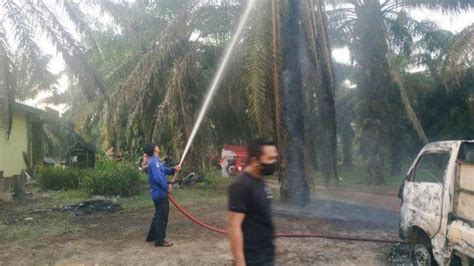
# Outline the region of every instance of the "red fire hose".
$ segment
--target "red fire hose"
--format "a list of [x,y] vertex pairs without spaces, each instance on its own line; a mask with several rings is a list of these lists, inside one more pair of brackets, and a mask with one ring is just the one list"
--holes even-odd
[[[366,242],[385,243],[390,244],[407,243],[404,241],[385,239],[362,238],[352,237],[338,236],[326,235],[314,233],[275,233],[274,237],[301,238],[318,238],[336,240],[349,241]],[[169,199],[176,208],[185,216],[190,220],[196,224],[205,228],[211,231],[222,234],[227,234],[227,231],[207,224],[197,218],[192,214],[180,205],[173,196],[169,193]]]

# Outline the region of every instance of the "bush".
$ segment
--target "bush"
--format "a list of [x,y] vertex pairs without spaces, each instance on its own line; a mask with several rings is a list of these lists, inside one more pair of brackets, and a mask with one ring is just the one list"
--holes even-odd
[[39,179],[39,183],[42,189],[49,190],[59,190],[78,189],[81,177],[81,170],[74,168],[48,167],[42,165],[37,168],[37,174]]
[[100,195],[114,195],[129,196],[137,194],[140,190],[140,173],[132,164],[124,162],[118,162],[110,160],[101,160],[97,162],[95,169],[88,172],[85,178],[81,181],[81,186],[84,186],[91,194]]

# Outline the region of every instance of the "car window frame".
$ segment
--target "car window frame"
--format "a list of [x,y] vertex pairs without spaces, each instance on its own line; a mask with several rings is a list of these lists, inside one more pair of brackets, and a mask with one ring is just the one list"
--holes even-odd
[[[451,152],[448,150],[443,150],[439,151],[433,152],[428,152],[421,155],[418,159],[416,164],[413,168],[410,174],[410,178],[408,180],[411,182],[422,183],[426,183],[439,184],[444,185],[446,172],[448,168],[451,157]],[[426,156],[433,155],[435,154],[445,154],[447,155],[447,159],[446,164],[444,168],[442,179],[443,180],[438,180],[438,182],[430,182],[416,181],[415,178],[416,172],[420,163],[425,157]]]

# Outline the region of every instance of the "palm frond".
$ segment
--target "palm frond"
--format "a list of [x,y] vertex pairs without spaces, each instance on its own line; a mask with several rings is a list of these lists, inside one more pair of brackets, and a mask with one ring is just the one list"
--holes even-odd
[[357,6],[361,4],[356,0],[326,0],[325,3],[330,6],[337,8],[342,7],[340,6],[345,6],[349,4],[355,6]]
[[[190,30],[187,25],[188,22],[186,13],[182,13],[181,16],[177,17],[167,28],[159,42],[154,42],[149,50],[144,53],[139,61],[124,83],[117,89],[112,98],[116,100],[112,102],[111,109],[112,120],[114,125],[119,126],[123,122],[123,117],[127,117],[128,125],[134,124],[140,117],[143,113],[154,113],[155,107],[150,105],[155,101],[161,98],[165,92],[160,88],[167,70],[179,54],[189,43]],[[150,97],[154,100],[151,104]]]
[[107,86],[100,74],[95,69],[88,59],[85,53],[86,49],[63,25],[57,16],[42,0],[38,0],[35,2],[32,0],[28,0],[26,2],[28,9],[33,18],[47,35],[58,51],[62,56],[67,66],[77,79],[84,93],[90,98],[106,95]]
[[57,15],[52,11],[50,7],[43,2],[43,0],[27,0],[25,8],[27,8],[27,10],[32,16],[33,21],[42,28],[59,51],[60,53],[65,52],[72,53],[73,50],[78,51],[84,52],[86,49],[64,26],[60,21]]
[[354,32],[354,28],[355,20],[349,20],[343,23],[334,28],[331,26],[328,27],[328,34],[330,38],[332,44],[336,47],[343,47],[349,45],[353,42]]
[[88,38],[91,44],[94,51],[98,54],[99,58],[102,58],[102,52],[100,47],[96,40],[95,32],[89,26],[90,22],[87,19],[85,15],[80,8],[78,4],[73,1],[61,0],[57,0],[62,6],[65,12],[68,16],[70,20],[74,23],[78,32],[85,34]]
[[437,77],[441,73],[442,65],[446,52],[453,36],[453,32],[442,30],[436,30],[434,31],[429,31],[422,35],[420,39],[415,42],[412,47],[412,55],[410,59],[412,64],[419,66],[423,66],[428,68],[430,72],[433,77]]
[[458,13],[462,11],[466,11],[474,7],[474,2],[471,0],[391,0],[395,3],[403,7],[427,8],[431,9],[440,10],[446,12]]
[[11,109],[15,99],[16,82],[15,71],[12,58],[12,52],[8,44],[6,34],[4,27],[0,23],[0,126],[4,129],[6,133],[6,137],[9,138],[11,130],[12,124],[12,111]]
[[325,9],[325,13],[329,21],[333,24],[339,24],[347,20],[350,20],[356,18],[356,15],[353,8],[336,8],[338,9],[326,10]]
[[[36,97],[40,92],[45,91],[49,93],[54,92],[58,89],[57,82],[58,78],[62,75],[58,74],[54,74],[50,73],[47,69],[38,69],[38,66],[32,63],[30,58],[26,56],[21,56],[15,53],[14,63],[17,74],[16,76],[21,78],[17,79],[16,99],[21,101],[22,100],[31,99]],[[46,57],[48,61],[53,56],[48,55],[44,57]],[[48,73],[40,74],[45,71]]]
[[353,28],[355,21],[355,15],[353,9],[349,8],[339,8],[341,9],[329,10],[325,11],[328,23],[328,32],[332,45],[338,47],[342,47],[347,45],[352,42],[353,32]]
[[[189,92],[193,78],[192,77],[195,71],[193,66],[195,61],[194,55],[196,50],[192,49],[181,60],[176,61],[170,72],[169,78],[166,84],[166,92],[162,102],[158,107],[155,115],[156,119],[154,123],[153,140],[157,141],[160,135],[168,124],[181,124],[181,135],[189,136],[189,123],[188,119],[189,115],[187,108],[184,102],[184,92]],[[181,121],[177,120],[181,117]]]
[[6,15],[10,22],[18,45],[17,57],[22,60],[22,66],[28,74],[28,76],[23,78],[23,81],[27,81],[23,89],[32,92],[36,92],[48,90],[56,81],[56,76],[48,70],[48,65],[50,58],[43,53],[35,40],[34,27],[29,19],[27,14],[23,13],[22,10],[15,1],[10,0],[6,0],[3,5]]
[[438,25],[434,22],[429,20],[423,20],[419,21],[410,16],[408,12],[404,9],[396,11],[385,11],[384,13],[386,20],[391,21],[393,23],[397,23],[401,26],[406,28],[410,33],[414,34],[414,36],[418,36],[422,35],[427,32],[434,31],[439,29]]
[[121,28],[124,34],[130,39],[135,40],[137,37],[136,32],[131,28],[130,23],[126,20],[127,9],[124,2],[105,1],[99,0],[90,0],[90,2],[98,6],[102,12],[107,14],[111,16],[114,20]]
[[121,63],[111,70],[105,75],[105,79],[108,83],[113,79],[122,79],[126,78],[142,55],[143,54],[139,54],[137,55],[131,55],[127,58]]
[[[446,54],[442,69],[443,73],[443,77],[446,84],[454,82],[457,84],[459,83],[459,79],[464,70],[474,67],[474,24],[472,24],[459,33],[460,34],[455,35],[448,48]],[[454,87],[455,86],[450,86],[447,88]]]
[[[249,101],[250,113],[250,117],[255,124],[257,131],[260,135],[264,132],[264,128],[262,126],[266,125],[265,121],[269,119],[268,114],[265,107],[269,105],[266,94],[269,83],[268,74],[270,71],[270,46],[267,41],[270,33],[268,27],[265,26],[270,25],[261,19],[268,17],[263,14],[258,14],[253,21],[249,34],[250,38],[248,40],[247,47],[245,52],[243,70],[243,80],[247,97]],[[268,1],[261,1],[255,8],[260,12],[266,12],[264,7],[268,7]]]
[[409,15],[405,10],[401,10],[397,11],[385,11],[385,23],[387,24],[388,38],[393,48],[396,52],[403,52],[408,57],[410,57],[413,51],[415,39],[419,38],[424,39],[428,38],[435,32],[439,31],[438,26],[434,22],[427,20],[418,21],[411,17]]
[[[449,31],[441,30],[437,30],[433,31],[429,31],[424,33],[419,40],[414,43],[413,48],[415,52],[414,56],[420,58],[419,64],[428,63],[434,61],[438,61],[442,60],[443,54],[448,48],[453,37],[453,33]],[[424,59],[429,59],[429,61],[423,60]]]
[[412,51],[411,50],[413,42],[413,37],[412,32],[410,29],[410,19],[405,12],[401,11],[396,13],[396,15],[393,19],[389,16],[385,16],[385,22],[387,25],[387,29],[389,33],[388,36],[388,40],[390,45],[394,51],[403,53],[406,57],[410,57]]

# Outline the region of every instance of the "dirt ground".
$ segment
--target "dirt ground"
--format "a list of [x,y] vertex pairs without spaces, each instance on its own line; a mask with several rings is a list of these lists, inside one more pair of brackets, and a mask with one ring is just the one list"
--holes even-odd
[[[53,212],[34,214],[34,221],[25,221],[24,216],[31,216],[31,207],[0,203],[0,217],[5,222],[1,230],[11,230],[14,223],[30,223],[34,226],[47,225],[53,221],[69,220],[69,224],[64,225],[59,234],[34,239],[35,243],[0,240],[0,265],[36,265],[41,264],[78,265],[108,264],[131,265],[232,265],[228,242],[224,236],[204,230],[190,222],[175,209],[171,208],[168,237],[175,245],[169,248],[157,248],[144,241],[153,212],[152,206],[136,209],[127,209],[113,213],[101,213],[72,217],[69,213]],[[313,232],[339,235],[391,239],[397,239],[398,208],[398,199],[385,196],[331,191],[321,191],[311,204],[304,209],[289,208],[281,205],[275,205],[275,220],[279,232]],[[276,258],[277,265],[387,265],[387,256],[392,246],[387,244],[339,241],[323,239],[278,239],[284,252]],[[225,199],[206,202],[186,204],[190,211],[196,214],[199,218],[216,226],[225,227]],[[383,219],[373,219],[379,215]],[[66,230],[70,227],[76,229]]]

